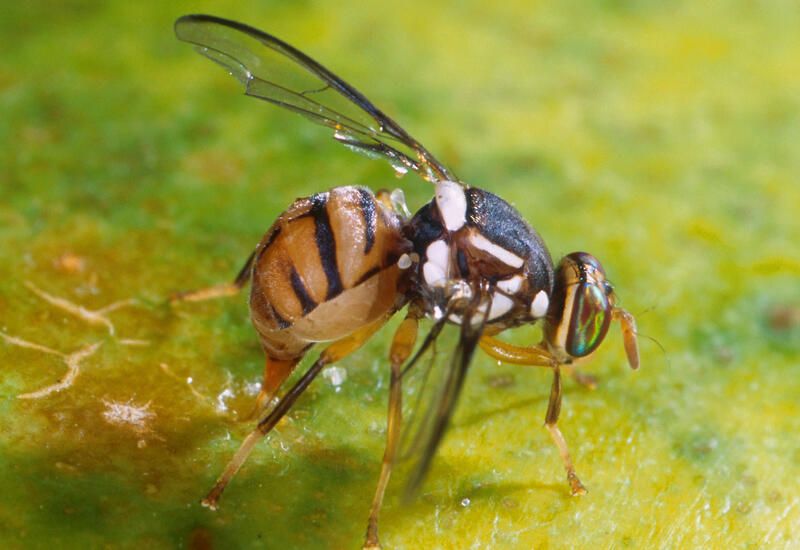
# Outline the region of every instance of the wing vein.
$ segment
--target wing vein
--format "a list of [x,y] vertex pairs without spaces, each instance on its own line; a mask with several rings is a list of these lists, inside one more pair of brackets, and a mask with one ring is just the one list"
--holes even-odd
[[[457,180],[434,156],[392,119],[386,115],[357,90],[307,55],[272,35],[241,23],[208,15],[186,15],[175,22],[175,32],[178,39],[194,44],[200,53],[225,68],[246,87],[246,93],[302,115],[317,123],[366,138],[374,146],[366,148],[354,147],[356,151],[384,157],[394,166],[398,159],[408,169],[414,170],[426,181]],[[276,80],[280,77],[286,78],[279,85]],[[408,154],[397,147],[408,148]],[[386,141],[394,143],[396,147],[389,146]],[[295,86],[293,82],[306,81]]]

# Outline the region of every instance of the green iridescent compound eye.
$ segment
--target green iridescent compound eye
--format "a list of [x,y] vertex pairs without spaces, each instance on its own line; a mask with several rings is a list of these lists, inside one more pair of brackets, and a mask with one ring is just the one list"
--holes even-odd
[[590,354],[602,341],[609,327],[611,317],[609,313],[610,306],[607,295],[600,286],[593,284],[581,284],[575,293],[569,330],[567,337],[566,350],[572,357],[580,357]]

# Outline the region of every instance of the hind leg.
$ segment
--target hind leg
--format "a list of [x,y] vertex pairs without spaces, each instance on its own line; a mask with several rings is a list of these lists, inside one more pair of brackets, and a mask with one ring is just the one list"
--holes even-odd
[[545,425],[548,430],[550,435],[557,447],[567,474],[568,482],[573,496],[587,493],[586,489],[581,482],[577,475],[570,456],[566,442],[557,425],[557,421],[560,413],[562,394],[560,370],[557,366],[554,370],[554,376],[548,408],[545,421]]
[[197,290],[177,292],[172,294],[169,299],[170,303],[182,301],[203,301],[219,297],[228,296],[236,294],[249,282],[256,251],[254,250],[233,282]]
[[267,408],[275,395],[305,354],[304,353],[297,357],[289,360],[279,360],[267,357],[265,363],[264,377],[252,411],[245,419],[252,420],[261,416]]
[[[562,397],[562,389],[560,369],[565,366],[559,364],[555,357],[545,350],[535,347],[520,347],[500,341],[490,336],[483,336],[479,343],[482,350],[492,357],[505,362],[522,365],[548,367],[553,370],[554,376],[545,422],[546,427],[559,452],[566,472],[572,495],[581,495],[587,492],[577,475],[570,456],[567,444],[557,424],[560,413]],[[582,376],[574,370],[570,373],[573,377]]]
[[340,360],[360,348],[389,318],[390,313],[371,324],[356,331],[350,335],[331,344],[322,352],[317,360],[293,387],[286,392],[268,416],[258,423],[257,427],[248,435],[207,496],[201,501],[202,505],[213,510],[217,509],[219,500],[224,490],[235,474],[245,461],[258,441],[271,430],[290,409],[300,396],[325,366]]

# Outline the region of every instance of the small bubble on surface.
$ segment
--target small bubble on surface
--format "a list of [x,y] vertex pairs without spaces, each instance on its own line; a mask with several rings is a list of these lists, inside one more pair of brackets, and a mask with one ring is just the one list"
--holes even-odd
[[337,366],[330,366],[323,371],[323,376],[330,384],[338,389],[344,382],[347,377],[347,373],[345,369]]

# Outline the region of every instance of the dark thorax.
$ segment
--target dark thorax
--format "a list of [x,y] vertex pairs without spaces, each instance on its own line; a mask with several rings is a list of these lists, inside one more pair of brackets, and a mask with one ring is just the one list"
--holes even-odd
[[441,182],[437,184],[435,198],[416,213],[407,226],[407,237],[413,244],[415,253],[419,256],[417,279],[418,291],[427,312],[435,318],[440,317],[448,310],[456,311],[453,322],[461,321],[460,307],[476,307],[471,298],[480,294],[486,296],[484,308],[488,307],[487,322],[505,328],[540,319],[546,313],[553,287],[553,265],[549,253],[540,236],[513,207],[501,198],[487,191],[450,182]]

